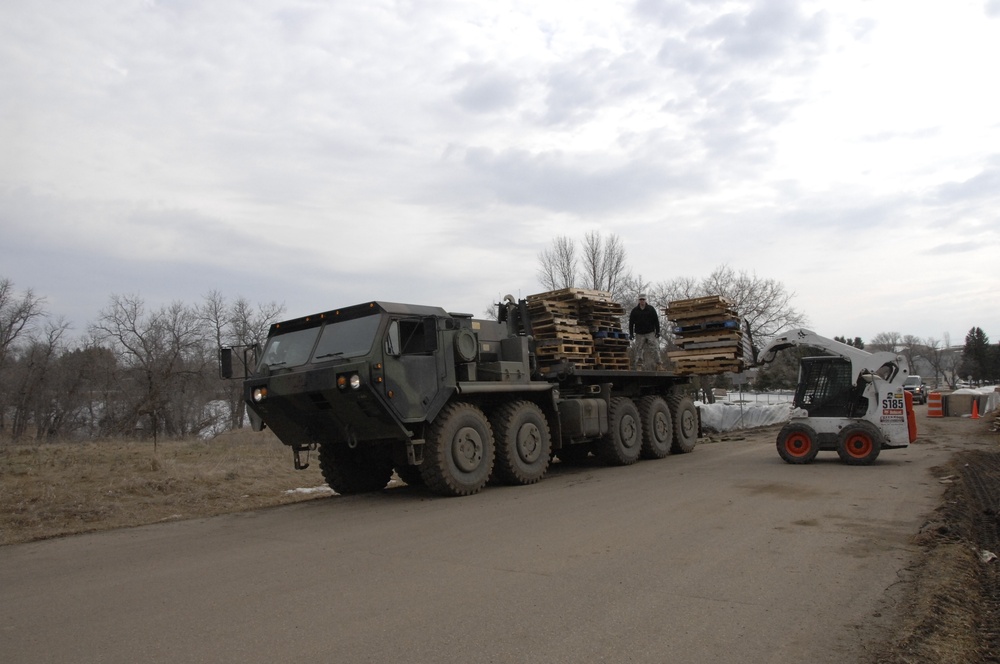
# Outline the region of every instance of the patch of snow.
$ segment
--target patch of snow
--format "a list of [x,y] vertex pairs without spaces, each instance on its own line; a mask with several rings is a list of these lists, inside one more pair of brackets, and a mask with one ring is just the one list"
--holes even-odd
[[306,488],[298,488],[284,491],[283,494],[294,494],[298,493],[305,494],[334,494],[333,490],[327,485],[323,485],[321,486]]

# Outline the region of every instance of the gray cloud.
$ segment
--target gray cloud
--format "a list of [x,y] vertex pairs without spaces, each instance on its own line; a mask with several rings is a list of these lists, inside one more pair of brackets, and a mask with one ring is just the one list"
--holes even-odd
[[648,161],[633,160],[618,164],[602,165],[596,155],[585,158],[556,153],[534,154],[521,150],[494,151],[480,148],[467,151],[465,163],[475,181],[487,188],[503,202],[514,206],[534,206],[557,211],[571,211],[577,214],[591,215],[624,210],[645,204],[654,198],[678,190],[690,190],[705,186],[704,182],[694,173],[673,173]]
[[[929,196],[930,200],[938,204],[968,203],[974,201],[984,202],[1000,200],[1000,154],[992,158],[979,174],[961,182],[952,182],[941,185]],[[999,214],[994,206],[991,217],[995,217]]]
[[461,88],[455,96],[457,103],[467,110],[478,113],[487,113],[505,110],[515,106],[519,100],[519,92],[521,85],[517,77],[487,65],[465,65],[456,72],[456,78],[462,81]]
[[981,244],[975,241],[965,241],[967,242],[944,243],[929,248],[921,253],[927,255],[936,256],[947,255],[971,252],[981,248]]

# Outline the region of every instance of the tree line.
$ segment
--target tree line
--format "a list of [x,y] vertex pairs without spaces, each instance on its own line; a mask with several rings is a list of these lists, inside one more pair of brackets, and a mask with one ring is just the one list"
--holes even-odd
[[[264,343],[269,327],[285,312],[278,303],[252,304],[242,296],[230,301],[214,290],[193,306],[178,302],[150,309],[140,296],[114,294],[82,337],[70,339],[68,322],[47,312],[44,299],[30,288],[18,293],[12,280],[0,277],[0,436],[11,440],[124,437],[150,438],[187,436],[210,429],[242,427],[244,412],[239,381],[222,381],[218,375],[218,352],[221,347],[251,348]],[[748,322],[756,344],[760,347],[781,330],[805,325],[805,315],[790,305],[794,296],[780,282],[720,265],[705,278],[682,277],[654,284],[631,272],[621,239],[588,233],[579,254],[571,238],[557,237],[551,248],[539,254],[539,279],[546,289],[581,287],[609,291],[617,302],[633,302],[642,291],[659,310],[672,300],[719,294],[734,302],[738,314]],[[1000,378],[1000,344],[992,344],[981,327],[970,329],[960,353],[951,346],[949,337],[923,339],[894,332],[877,333],[866,345],[859,337],[838,339],[865,349],[905,354],[914,372],[926,370],[930,385],[957,387],[960,381],[993,382]],[[796,383],[797,355],[787,351],[773,364],[759,371],[753,389],[788,389]],[[729,376],[719,377],[719,386],[728,385]],[[670,343],[667,328],[664,343]]]
[[[718,294],[731,301],[739,315],[747,323],[754,345],[762,347],[779,332],[787,329],[807,326],[807,317],[792,305],[795,293],[789,291],[778,281],[745,271],[737,271],[723,263],[705,277],[678,277],[655,283],[648,281],[630,269],[624,244],[619,237],[593,231],[586,234],[579,246],[573,238],[562,236],[554,238],[550,247],[538,254],[538,278],[547,290],[577,287],[609,291],[616,302],[633,303],[641,292],[647,293],[649,303],[661,311],[672,301]],[[991,344],[981,328],[975,327],[968,332],[962,352],[956,352],[947,333],[941,338],[920,338],[895,332],[883,332],[875,335],[867,345],[869,350],[902,353],[907,359],[913,373],[926,370],[930,375],[925,377],[931,385],[957,387],[961,381],[993,382],[1000,378],[1000,344]],[[790,389],[796,384],[799,356],[816,352],[806,349],[781,353],[775,362],[758,370],[754,388],[759,390]],[[833,337],[838,340],[863,349],[866,345],[860,337]],[[721,388],[729,382],[729,376],[720,376],[715,380]],[[670,345],[669,330],[664,336],[663,346]]]
[[265,342],[268,329],[284,312],[284,306],[274,303],[253,305],[242,296],[230,301],[214,290],[195,306],[178,302],[152,309],[137,295],[113,295],[81,338],[69,339],[69,323],[46,312],[45,298],[28,289],[19,293],[10,278],[0,278],[0,432],[9,440],[126,437],[150,438],[191,436],[210,428],[241,426],[244,414],[239,383],[218,378],[218,351],[222,346],[249,347]]

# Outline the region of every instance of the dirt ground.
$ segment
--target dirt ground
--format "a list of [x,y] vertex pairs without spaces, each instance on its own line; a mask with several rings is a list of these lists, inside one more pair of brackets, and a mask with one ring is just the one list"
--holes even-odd
[[[923,552],[912,568],[912,582],[906,591],[899,613],[901,621],[898,631],[875,649],[871,661],[878,664],[923,664],[1000,662],[1000,560],[995,557],[1000,554],[1000,433],[994,431],[1000,419],[993,420],[994,413],[976,428],[974,435],[982,438],[983,447],[957,451],[945,466],[933,469],[934,474],[946,487],[942,502],[914,538]],[[925,442],[940,442],[947,420],[926,419],[921,421],[921,439]]]
[[[84,532],[259,509],[326,495],[317,462],[305,472],[294,472],[287,449],[266,432],[262,434],[235,433],[212,441],[161,442],[154,451],[150,443],[129,442],[79,443],[35,446],[0,443],[0,546]],[[918,406],[922,442],[955,449],[946,465],[933,469],[933,476],[946,488],[940,505],[913,536],[921,551],[901,580],[899,600],[887,610],[899,616],[898,628],[867,649],[872,664],[919,664],[1000,662],[1000,558],[1000,485],[1000,435],[996,413],[956,428],[950,419],[926,419]],[[774,427],[742,434],[744,440],[773,441]],[[956,436],[972,438],[971,445],[957,444]]]

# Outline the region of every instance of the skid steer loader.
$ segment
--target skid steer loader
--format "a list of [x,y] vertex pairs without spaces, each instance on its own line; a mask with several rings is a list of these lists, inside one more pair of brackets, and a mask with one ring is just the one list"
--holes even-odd
[[760,351],[754,350],[754,366],[760,366],[773,361],[781,350],[796,347],[817,348],[825,355],[801,358],[791,420],[780,430],[776,443],[780,458],[791,464],[811,463],[819,451],[836,451],[843,462],[852,465],[868,465],[875,461],[882,449],[905,448],[916,439],[917,433],[911,394],[902,388],[910,370],[905,356],[889,352],[871,353],[819,335],[807,329],[794,329],[781,334]]

